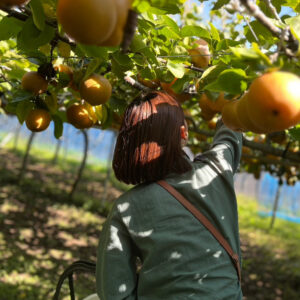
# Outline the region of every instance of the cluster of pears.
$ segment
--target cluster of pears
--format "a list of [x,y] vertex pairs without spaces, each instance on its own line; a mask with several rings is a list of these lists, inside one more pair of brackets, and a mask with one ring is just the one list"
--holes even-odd
[[[111,98],[112,88],[110,83],[104,76],[97,74],[93,74],[86,79],[82,80],[78,88],[73,81],[73,72],[71,68],[65,65],[61,65],[56,68],[58,72],[67,74],[69,79],[68,86],[79,92],[81,101],[73,104],[67,108],[66,113],[68,122],[78,129],[83,129],[91,127],[97,122],[97,118],[95,110],[96,107],[105,103]],[[48,82],[43,75],[38,72],[32,71],[24,74],[22,81],[22,88],[36,96],[46,93],[48,86]],[[41,108],[35,108],[30,111],[25,120],[28,129],[34,132],[39,132],[47,129],[51,121],[51,116],[48,110]],[[53,99],[53,95],[49,94],[44,97],[46,107],[49,102],[57,101],[57,99]]]
[[79,91],[82,101],[75,103],[68,108],[66,112],[68,122],[72,124],[75,128],[82,129],[89,128],[97,122],[97,118],[95,108],[96,107],[105,103],[110,99],[112,92],[112,87],[110,83],[104,76],[97,74],[93,74],[87,79],[82,81],[79,87]]
[[57,6],[57,18],[62,27],[67,34],[78,43],[100,46],[119,46],[122,41],[129,10],[131,7],[131,0],[75,0],[59,0]]
[[273,71],[262,75],[254,80],[250,86],[249,90],[238,100],[231,101],[224,105],[222,112],[222,118],[224,123],[230,128],[236,131],[251,131],[255,133],[270,133],[284,130],[296,125],[300,122],[300,78],[296,75],[292,73],[280,71]]
[[[35,97],[46,92],[48,88],[48,82],[44,76],[38,72],[34,71],[30,71],[23,75],[21,84],[23,89],[32,93]],[[44,109],[37,108],[30,111],[25,119],[26,125],[28,129],[34,132],[38,132],[43,131],[47,129],[51,121],[51,117],[49,112]]]
[[212,101],[204,92],[201,96],[198,103],[199,103],[199,107],[201,108],[201,116],[205,121],[209,121],[213,119],[213,118],[217,113],[221,113],[225,104],[229,103],[231,101],[226,99],[225,100],[225,96],[223,92],[221,92],[218,97],[215,101]]

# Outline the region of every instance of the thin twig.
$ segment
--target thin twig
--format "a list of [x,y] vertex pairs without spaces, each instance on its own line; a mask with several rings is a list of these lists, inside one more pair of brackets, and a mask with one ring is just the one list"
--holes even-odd
[[254,17],[263,25],[269,30],[277,37],[279,38],[281,34],[281,29],[275,26],[269,19],[253,1],[247,0],[240,0],[242,4],[246,7],[253,17]]
[[149,92],[153,90],[143,85],[136,80],[129,76],[125,76],[127,77],[124,77],[124,80],[132,86],[137,89],[145,92]]
[[271,1],[272,0],[264,0],[264,1],[266,4],[268,8],[276,19],[281,23],[282,23],[281,19],[278,14],[276,9],[273,5]]
[[259,43],[259,40],[254,31],[251,25],[245,16],[243,16],[243,17],[249,28],[257,43]]
[[188,69],[198,72],[203,73],[205,70],[201,68],[196,67],[192,65],[193,66],[187,66],[186,64],[185,68]]
[[[255,3],[254,1],[248,0],[240,0],[241,3],[246,7],[250,14],[254,17],[274,35],[280,39],[282,35],[282,30],[274,25],[270,20]],[[289,44],[289,48],[294,51],[298,51],[298,42],[293,36],[289,30],[289,35],[284,38],[287,43]]]

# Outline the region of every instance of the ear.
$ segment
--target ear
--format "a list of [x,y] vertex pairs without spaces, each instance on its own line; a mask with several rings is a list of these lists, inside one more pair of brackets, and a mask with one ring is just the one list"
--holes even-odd
[[182,139],[187,140],[188,136],[188,132],[186,127],[183,125],[180,127],[180,131],[181,137]]

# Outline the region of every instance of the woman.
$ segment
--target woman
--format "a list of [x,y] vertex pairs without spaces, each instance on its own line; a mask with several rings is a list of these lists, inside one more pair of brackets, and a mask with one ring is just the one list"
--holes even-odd
[[[182,149],[188,139],[188,132],[181,107],[171,96],[160,92],[154,92],[134,100],[127,108],[117,141],[113,161],[113,168],[116,176],[119,180],[136,186],[117,199],[102,231],[99,244],[97,267],[97,291],[101,300],[154,300],[165,299],[169,300],[192,299],[242,299],[241,287],[237,273],[232,261],[222,246],[202,224],[170,194],[155,182],[164,179],[206,216],[225,238],[236,253],[240,254],[236,198],[233,185],[233,176],[238,166],[241,154],[242,138],[241,134],[232,131],[223,125],[217,130],[210,150],[190,161]],[[136,265],[137,257],[141,262],[138,273]]]

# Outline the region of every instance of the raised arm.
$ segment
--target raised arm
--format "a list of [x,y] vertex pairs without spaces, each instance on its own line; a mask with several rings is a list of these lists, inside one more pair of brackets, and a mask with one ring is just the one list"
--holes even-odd
[[226,170],[234,174],[237,170],[240,160],[241,156],[242,142],[242,133],[237,132],[233,131],[224,125],[220,119],[217,125],[217,130],[212,143],[211,149],[205,152],[199,156],[195,158],[195,161],[200,160],[207,159],[214,163],[215,167],[219,168],[218,173],[224,173]]
[[232,167],[232,172],[235,173],[238,167],[241,158],[242,142],[242,133],[233,131],[223,124],[222,120],[219,120],[216,133],[214,137],[212,146],[212,150],[217,152],[218,156],[225,159],[228,164]]

